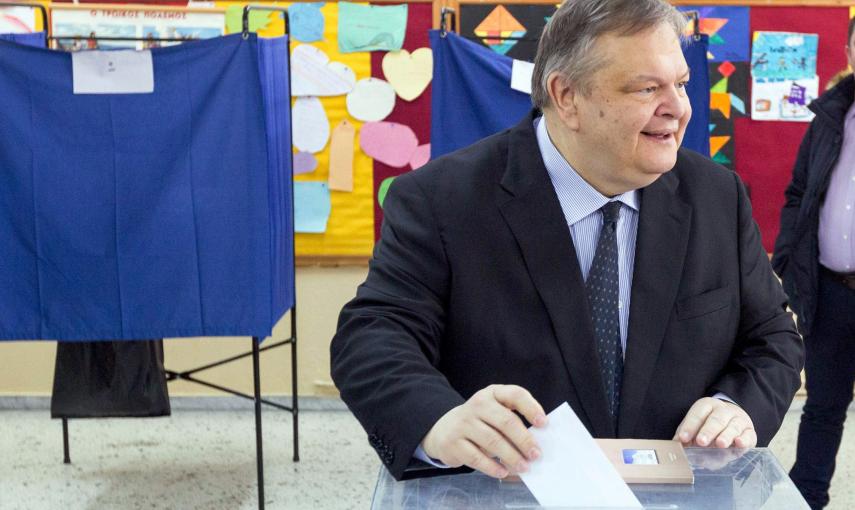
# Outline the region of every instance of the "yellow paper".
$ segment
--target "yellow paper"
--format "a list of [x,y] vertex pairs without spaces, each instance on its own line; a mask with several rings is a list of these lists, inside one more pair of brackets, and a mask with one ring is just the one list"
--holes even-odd
[[407,101],[412,101],[421,95],[430,83],[432,79],[433,61],[431,48],[419,48],[411,54],[406,50],[395,52],[390,52],[385,55],[382,62],[382,68],[387,81],[392,85],[398,96]]
[[330,162],[328,183],[331,190],[349,192],[353,192],[353,169],[355,129],[347,119],[343,119],[333,131],[330,152]]

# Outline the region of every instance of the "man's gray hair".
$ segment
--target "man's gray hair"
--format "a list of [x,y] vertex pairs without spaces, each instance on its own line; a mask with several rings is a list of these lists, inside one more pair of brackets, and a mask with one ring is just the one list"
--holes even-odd
[[597,38],[608,33],[615,33],[624,36],[633,35],[663,24],[672,27],[679,38],[688,20],[665,0],[565,0],[546,25],[539,41],[532,79],[532,102],[535,107],[541,109],[551,104],[547,88],[547,80],[550,74],[557,71],[563,75],[565,79],[579,87],[580,91],[587,96],[591,91],[591,78],[595,71],[605,64],[604,59],[594,48]]

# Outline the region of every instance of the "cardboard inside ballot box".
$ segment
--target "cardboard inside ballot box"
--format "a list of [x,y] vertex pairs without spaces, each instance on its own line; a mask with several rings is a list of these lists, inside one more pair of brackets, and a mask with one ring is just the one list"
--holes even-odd
[[[632,484],[683,484],[690,485],[694,483],[694,475],[681,443],[675,440],[613,439],[594,439],[621,476],[625,483]],[[521,482],[519,476],[509,476],[502,481],[507,482]]]

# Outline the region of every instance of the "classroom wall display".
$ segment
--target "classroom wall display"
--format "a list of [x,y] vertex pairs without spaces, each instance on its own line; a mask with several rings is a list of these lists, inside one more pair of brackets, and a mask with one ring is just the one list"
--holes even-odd
[[557,8],[557,2],[553,4],[505,4],[498,3],[478,4],[460,4],[460,35],[487,47],[499,54],[520,60],[533,61],[536,53],[538,40],[545,25]]
[[[430,125],[432,112],[431,105],[433,90],[431,69],[431,78],[420,94],[408,101],[398,96],[393,111],[383,120],[409,127],[415,135],[418,143],[408,165],[396,167],[375,159],[373,163],[373,183],[374,237],[379,240],[383,216],[381,204],[386,192],[396,176],[409,172],[424,161],[424,149],[431,141]],[[424,48],[430,48],[428,33],[432,26],[432,4],[414,3],[409,5],[406,30],[402,48],[411,54],[426,54]],[[378,52],[371,52],[371,75],[376,78],[390,81],[394,87],[395,76],[386,76],[383,64],[389,54],[394,59],[403,59],[405,55],[397,55],[391,52]],[[407,91],[406,97],[412,97],[413,91]],[[422,76],[420,86],[425,80]]]
[[[755,219],[759,224],[764,247],[771,252],[779,229],[780,212],[784,202],[784,191],[791,178],[797,151],[808,124],[802,122],[757,121],[746,116],[735,119],[734,133],[735,151],[735,169],[749,188]],[[824,88],[828,79],[847,66],[844,51],[849,13],[848,7],[751,7],[751,32],[788,32],[814,34],[818,33],[816,67],[820,91]]]
[[[220,36],[225,33],[225,14],[221,12],[199,12],[168,9],[163,10],[124,8],[93,8],[89,6],[62,6],[54,4],[51,9],[52,35],[56,37],[69,36],[90,36],[85,39],[60,39],[56,41],[58,48],[65,50],[130,48],[141,49],[179,44],[179,42],[163,42],[153,40],[160,38],[171,38],[188,40],[203,39]],[[98,36],[141,38],[151,40],[135,41],[117,41],[97,40]]]
[[[367,51],[340,52],[338,35],[340,6],[337,1],[298,8],[308,11],[300,14],[309,25],[299,29],[301,39],[316,39],[322,18],[323,33],[320,39],[308,41],[291,41],[292,58],[296,48],[305,47],[297,52],[312,58],[303,59],[301,94],[314,89],[318,93],[331,94],[320,97],[308,96],[293,99],[292,106],[309,102],[314,105],[309,115],[300,117],[306,131],[302,132],[295,119],[294,134],[302,147],[294,147],[295,181],[295,248],[298,256],[320,257],[329,256],[370,256],[374,245],[374,207],[373,160],[359,148],[358,140],[363,122],[348,113],[346,101],[351,75],[356,79],[353,85],[372,76],[371,54]],[[270,13],[259,19],[258,35],[269,37],[282,34],[284,27],[282,18],[276,13]],[[355,137],[353,145],[346,141],[346,137],[336,137],[336,130],[346,119],[348,132],[352,129]],[[335,90],[318,77],[318,72],[335,74],[339,87]],[[215,2],[217,7],[242,7],[246,2]],[[352,147],[352,160],[342,153],[343,147]],[[288,7],[293,4],[284,1],[267,4]],[[331,163],[337,171],[331,174]],[[343,143],[333,143],[333,137]],[[325,84],[318,91],[319,83]],[[343,168],[352,169],[348,174]]]
[[816,71],[816,62],[819,36],[815,34],[783,32],[756,31],[753,36],[751,70],[752,68],[752,93],[751,116],[753,120],[773,120],[803,122],[808,122],[813,119],[813,114],[808,108],[809,103],[818,97],[819,81]]
[[[733,136],[734,132],[733,119],[746,115],[746,105],[748,105],[750,76],[750,8],[737,6],[682,6],[678,9],[687,14],[694,12],[698,16],[698,31],[708,36],[708,67],[710,90],[710,116],[709,120],[710,154],[713,160],[733,170],[734,152]],[[692,34],[696,28],[691,20],[686,28],[685,36]]]

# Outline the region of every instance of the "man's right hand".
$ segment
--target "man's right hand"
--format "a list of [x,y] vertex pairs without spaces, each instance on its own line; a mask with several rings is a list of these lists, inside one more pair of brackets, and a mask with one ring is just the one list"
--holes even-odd
[[534,426],[539,427],[546,425],[547,419],[543,409],[526,389],[513,385],[491,385],[479,391],[463,404],[454,408],[441,417],[428,432],[422,442],[422,447],[427,455],[451,467],[464,465],[496,478],[503,478],[512,473],[527,472],[529,462],[538,458],[541,454],[534,438],[522,421],[513,411],[517,411]]

